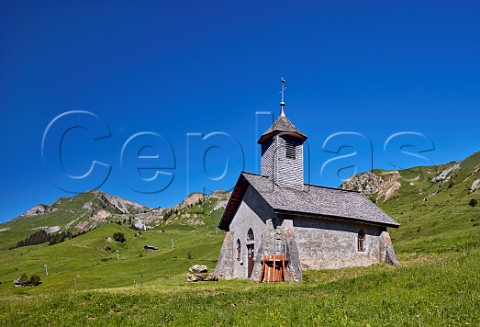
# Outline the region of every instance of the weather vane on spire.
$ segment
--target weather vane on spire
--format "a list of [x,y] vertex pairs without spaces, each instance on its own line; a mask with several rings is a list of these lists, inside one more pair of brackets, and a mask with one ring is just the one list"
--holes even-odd
[[284,93],[286,89],[285,84],[286,80],[282,77],[281,76],[282,88],[280,93],[281,95],[281,104],[284,104]]
[[280,115],[283,116],[285,116],[284,109],[285,102],[284,101],[284,94],[286,89],[285,85],[286,81],[283,77],[281,77],[282,87],[280,94],[281,94],[281,104],[280,102],[281,107],[281,111]]

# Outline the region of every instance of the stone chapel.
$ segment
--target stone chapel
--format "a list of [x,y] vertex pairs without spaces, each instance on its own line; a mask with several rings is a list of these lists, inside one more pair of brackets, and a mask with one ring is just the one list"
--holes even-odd
[[218,227],[226,232],[215,271],[217,277],[227,279],[244,279],[261,280],[264,273],[264,265],[266,258],[277,256],[284,258],[285,281],[302,281],[302,270],[315,269],[329,269],[369,265],[382,262],[398,265],[387,227],[398,228],[399,224],[390,217],[365,196],[359,192],[304,184],[304,167],[303,144],[307,138],[285,115],[283,96],[280,114],[273,124],[257,141],[261,146],[261,175],[241,173],[232,192]]

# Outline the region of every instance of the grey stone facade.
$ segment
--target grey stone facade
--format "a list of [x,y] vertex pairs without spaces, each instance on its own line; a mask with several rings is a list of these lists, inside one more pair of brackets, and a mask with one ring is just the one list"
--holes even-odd
[[[302,269],[323,269],[340,268],[356,266],[367,266],[376,263],[381,262],[380,245],[382,240],[380,236],[384,228],[368,225],[326,219],[299,217],[293,221],[293,222]],[[361,229],[365,232],[364,250],[358,251],[358,236]]]
[[267,132],[263,134],[258,143],[262,144],[262,175],[242,173],[237,182],[218,226],[227,232],[219,256],[215,272],[219,278],[230,279],[238,278],[256,280],[260,278],[262,266],[261,261],[265,256],[281,254],[287,258],[287,281],[302,281],[302,270],[315,269],[329,269],[370,265],[383,262],[399,265],[395,255],[387,227],[399,228],[399,224],[393,220],[361,193],[303,184],[303,143],[306,138],[286,117],[283,113]]

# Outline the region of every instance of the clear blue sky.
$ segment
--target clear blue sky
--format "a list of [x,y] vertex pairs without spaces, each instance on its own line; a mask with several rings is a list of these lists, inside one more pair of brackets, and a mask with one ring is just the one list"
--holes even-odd
[[[59,197],[98,186],[108,170],[96,170],[86,179],[68,179],[62,171],[77,177],[86,173],[93,159],[108,165],[111,172],[99,189],[154,207],[174,205],[192,191],[232,188],[240,171],[259,172],[258,134],[268,127],[270,117],[256,112],[271,112],[276,116],[279,110],[280,75],[287,79],[286,106],[287,117],[310,138],[309,181],[314,184],[338,186],[355,168],[347,168],[336,174],[341,167],[354,165],[359,173],[372,167],[388,169],[460,160],[480,149],[480,3],[476,1],[367,1],[117,1],[4,1],[0,1],[0,222],[10,220],[38,203],[51,203]],[[403,144],[414,154],[435,147],[432,151],[422,153],[423,159],[398,152]],[[156,180],[153,169],[141,169],[143,180],[137,174],[136,168],[164,168]],[[385,151],[384,143],[390,136],[403,132],[415,132],[394,138]],[[50,123],[51,127],[47,134],[42,161],[42,139]],[[53,122],[56,117],[73,110],[82,110],[89,113],[66,114]],[[358,133],[333,136],[324,148],[323,143],[333,134],[339,132]],[[139,153],[144,156],[159,155],[157,159],[135,159]],[[351,155],[355,149],[358,155],[331,162],[332,158]],[[202,142],[201,137],[214,132],[219,132]],[[330,152],[342,146],[346,146],[337,154]],[[207,178],[221,176],[228,160],[224,178]],[[62,155],[64,171],[58,159]]]

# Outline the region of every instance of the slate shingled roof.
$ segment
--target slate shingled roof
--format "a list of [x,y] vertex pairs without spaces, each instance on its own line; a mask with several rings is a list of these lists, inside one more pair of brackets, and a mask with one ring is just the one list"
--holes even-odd
[[263,143],[267,139],[268,139],[274,135],[280,133],[286,133],[291,135],[302,139],[303,141],[308,138],[297,128],[293,124],[289,119],[285,116],[280,115],[277,119],[267,131],[262,135],[258,141],[259,144]]
[[289,188],[281,187],[273,183],[268,177],[246,173],[242,173],[239,178],[230,198],[225,211],[219,224],[219,228],[227,230],[248,186],[252,186],[275,212],[281,214],[316,216],[320,216],[338,219],[348,221],[358,221],[381,226],[398,228],[400,225],[385,213],[365,196],[359,192],[309,185],[305,185],[304,191]]

